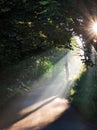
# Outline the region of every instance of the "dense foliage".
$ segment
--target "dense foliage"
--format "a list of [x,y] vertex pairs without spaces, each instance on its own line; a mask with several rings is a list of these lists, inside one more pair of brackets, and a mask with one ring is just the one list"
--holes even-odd
[[0,0],[0,18],[1,16],[0,23],[0,60],[1,64],[0,65],[2,66],[14,63],[24,58],[33,54],[33,52],[36,53],[40,52],[52,47],[59,46],[59,47],[63,45],[64,47],[71,48],[70,41],[71,34],[65,26],[68,22],[72,22],[70,20],[61,16],[62,11],[61,9],[61,5],[62,4],[57,1],[36,1],[26,0],[18,1],[13,0],[9,1],[5,0]]
[[36,1],[28,0],[20,0],[22,1],[16,0],[0,0],[0,52],[0,58],[1,66],[5,66],[6,65],[15,63],[26,57],[30,56],[34,51],[34,54],[38,52],[38,53],[52,47],[62,47],[72,49],[72,46],[70,42],[70,39],[72,35],[78,35],[82,37],[85,42],[89,42],[94,40],[91,39],[87,40],[88,37],[86,29],[84,29],[89,21],[88,15],[94,15],[97,10],[96,8],[96,4],[95,0],[92,1],[88,0],[84,1],[84,0],[77,1],[79,0],[34,0]]

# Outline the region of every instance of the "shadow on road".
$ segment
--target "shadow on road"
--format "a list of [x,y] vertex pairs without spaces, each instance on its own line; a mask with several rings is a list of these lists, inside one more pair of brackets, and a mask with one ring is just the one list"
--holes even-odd
[[77,112],[74,107],[71,106],[71,107],[67,109],[68,110],[64,112],[60,118],[59,118],[54,122],[42,129],[43,130],[85,130],[85,126],[83,122],[82,123],[82,118]]
[[21,129],[22,130],[86,130],[86,127],[82,120],[82,119],[81,115],[79,115],[75,108],[72,106],[70,106],[58,119],[53,122],[49,124],[45,127],[43,129],[42,123],[40,126],[36,127],[29,127]]
[[[22,116],[17,113],[17,119],[13,121],[8,124],[7,123],[7,127],[8,127],[17,122],[25,118],[31,114],[35,112],[40,109],[46,105],[50,103],[57,98],[55,97],[57,96],[52,96],[54,97],[49,98],[45,101],[46,100],[42,101],[42,103],[37,106],[37,107],[33,109],[29,112],[22,115]],[[4,129],[6,128],[1,128]],[[32,104],[32,106],[33,106],[33,105]]]

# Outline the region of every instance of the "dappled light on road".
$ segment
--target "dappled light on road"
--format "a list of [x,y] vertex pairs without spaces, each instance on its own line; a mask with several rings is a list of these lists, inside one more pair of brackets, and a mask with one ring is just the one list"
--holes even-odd
[[[25,114],[23,113],[30,111],[35,111],[31,113],[30,114],[30,115],[19,121],[15,123],[9,128],[6,130],[26,130],[26,128],[32,128],[32,130],[38,130],[53,122],[61,116],[63,112],[65,112],[69,107],[69,102],[67,100],[63,98],[64,99],[56,97],[52,97],[50,98],[49,98],[41,102],[40,102],[37,104],[30,106],[31,107],[25,110],[27,111],[21,111],[20,114]],[[53,99],[53,100],[46,104],[46,102],[48,102],[50,100],[52,99]],[[36,108],[39,107],[40,104],[41,107],[38,109]],[[36,111],[32,110],[34,109],[37,109]],[[43,104],[45,103],[45,105],[41,105]]]

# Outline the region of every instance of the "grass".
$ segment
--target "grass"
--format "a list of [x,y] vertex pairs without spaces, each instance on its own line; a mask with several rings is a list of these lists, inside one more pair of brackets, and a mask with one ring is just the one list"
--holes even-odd
[[97,84],[95,74],[95,69],[93,68],[89,68],[89,70],[85,71],[84,72],[80,77],[81,78],[78,78],[76,82],[76,86],[74,87],[72,91],[73,95],[71,95],[72,99],[72,103],[80,110],[87,120],[97,120]]

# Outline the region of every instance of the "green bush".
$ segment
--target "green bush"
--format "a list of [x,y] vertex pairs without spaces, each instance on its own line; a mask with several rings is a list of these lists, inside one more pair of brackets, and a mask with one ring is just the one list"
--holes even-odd
[[81,79],[77,80],[77,84],[74,89],[75,91],[75,93],[73,97],[72,103],[76,106],[78,107],[78,108],[82,113],[85,117],[86,119],[91,120],[96,120],[97,118],[97,101],[96,103],[97,99],[97,84],[96,82],[95,75],[91,74],[91,76],[88,74],[92,71],[91,70],[93,71],[94,70],[90,68],[90,70],[88,70],[84,73],[83,74],[80,78]]

